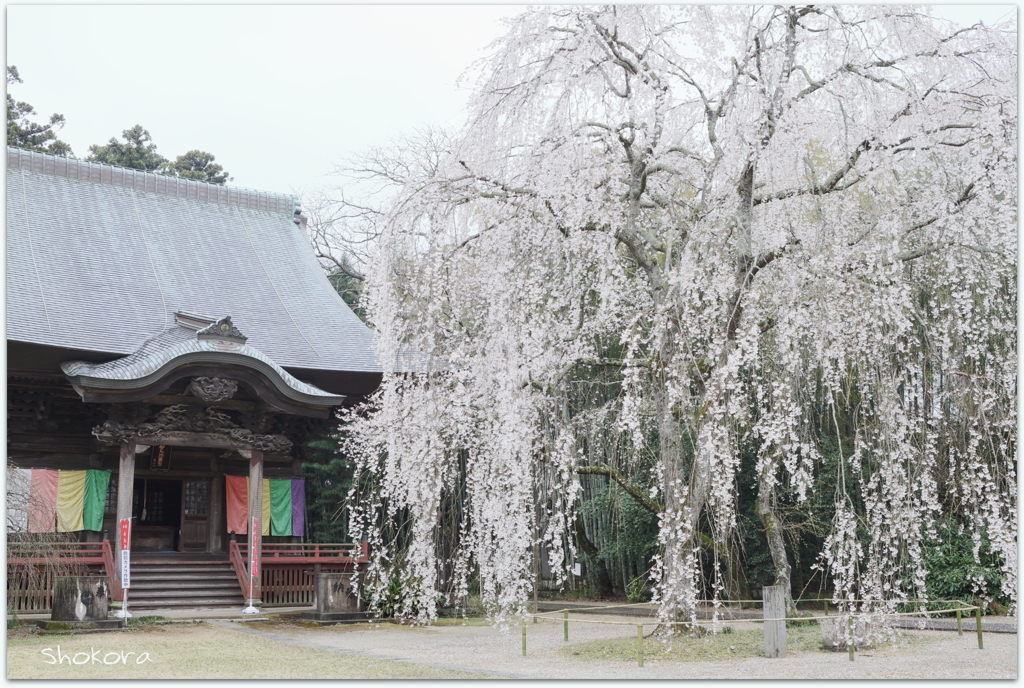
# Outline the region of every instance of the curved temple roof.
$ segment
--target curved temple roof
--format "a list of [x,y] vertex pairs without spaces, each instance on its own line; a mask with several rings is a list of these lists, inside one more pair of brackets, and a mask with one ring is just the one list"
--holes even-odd
[[[110,390],[132,390],[150,387],[168,376],[175,370],[189,364],[211,364],[247,368],[260,374],[271,383],[278,393],[295,402],[316,406],[337,406],[344,402],[345,396],[333,395],[293,377],[263,353],[245,343],[246,338],[231,326],[230,318],[222,318],[212,324],[227,324],[226,334],[210,333],[211,327],[201,328],[186,314],[176,314],[179,323],[149,340],[136,352],[126,357],[105,363],[95,364],[82,361],[69,361],[61,364],[61,369],[77,389]],[[202,324],[213,322],[212,318],[200,318]]]
[[[372,348],[373,332],[357,318],[329,284],[297,220],[298,202],[294,197],[206,184],[7,148],[7,331],[8,341],[130,357],[132,362],[116,362],[88,370],[99,376],[144,364],[135,352],[150,351],[166,333],[176,331],[174,312],[229,313],[242,324],[249,338],[245,352],[253,361],[265,359],[306,379],[343,381],[329,386],[344,394],[351,386],[344,375],[373,376],[382,372]],[[192,353],[213,353],[194,340]]]

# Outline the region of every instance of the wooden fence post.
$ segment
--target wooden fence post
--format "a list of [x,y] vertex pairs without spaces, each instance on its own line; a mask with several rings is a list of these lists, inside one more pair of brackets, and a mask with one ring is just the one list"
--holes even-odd
[[[764,631],[766,658],[785,658],[787,645],[786,638],[786,623],[783,619],[778,621],[764,621]],[[785,588],[781,586],[765,586],[763,590],[763,619],[781,619],[786,616],[785,599]]]

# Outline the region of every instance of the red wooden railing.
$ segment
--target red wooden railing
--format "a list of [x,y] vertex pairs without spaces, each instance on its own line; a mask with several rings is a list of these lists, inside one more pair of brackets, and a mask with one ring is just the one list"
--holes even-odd
[[[242,554],[238,543],[233,540],[229,542],[229,559],[232,565],[244,597],[248,601],[249,589],[249,576],[245,558]],[[258,598],[259,592],[255,589],[258,581],[253,583],[253,594]]]
[[[264,543],[261,548],[261,576],[254,584],[254,596],[259,598],[267,606],[279,605],[302,606],[313,604],[315,596],[317,574],[323,572],[348,572],[368,562],[368,543],[362,542],[358,546],[350,543]],[[237,562],[235,568],[243,594],[248,600],[249,582],[245,567],[248,557],[248,543],[231,542],[232,563]],[[359,552],[353,556],[353,550]],[[243,574],[239,575],[240,566]]]
[[[357,546],[351,543],[264,543],[261,548],[262,562],[271,564],[282,563],[340,563],[359,564],[368,562],[368,542],[363,542],[358,545],[359,554],[353,557],[352,552]],[[247,560],[249,544],[234,542],[230,543],[238,548],[242,562]]]
[[[348,572],[368,562],[368,544],[363,542],[358,545],[342,543],[264,543],[261,549],[262,559],[262,574],[253,584],[252,596],[269,605],[307,605],[313,603],[316,585],[316,574],[323,572]],[[8,543],[8,585],[14,592],[12,603],[17,611],[45,611],[49,609],[52,595],[52,577],[45,573],[45,565],[58,559],[63,566],[82,566],[101,571],[108,577],[112,600],[123,601],[124,593],[117,579],[113,549],[109,540],[96,543],[60,543],[42,553],[36,543]],[[249,600],[248,544],[231,541],[228,555],[244,598]],[[44,566],[43,580],[25,584],[24,590],[14,574],[20,566]]]
[[65,565],[104,565],[104,559],[103,554],[105,545],[109,550],[109,541],[102,542],[84,543],[79,542],[59,543],[44,549],[41,545],[34,543],[8,542],[8,561],[11,565],[44,564],[51,562],[58,558]]
[[62,566],[79,566],[101,570],[108,578],[111,591],[111,598],[118,601],[123,600],[123,592],[116,577],[112,548],[108,539],[101,542],[84,542],[59,543],[43,550],[38,543],[8,542],[8,583],[19,567],[33,566],[44,567],[42,585],[16,589],[11,602],[18,610],[31,611],[43,611],[49,608],[52,586],[51,576],[45,571],[46,565],[58,562]]
[[116,571],[112,547],[109,540],[102,540],[104,568],[111,588],[111,599],[117,601],[123,601],[124,595]]

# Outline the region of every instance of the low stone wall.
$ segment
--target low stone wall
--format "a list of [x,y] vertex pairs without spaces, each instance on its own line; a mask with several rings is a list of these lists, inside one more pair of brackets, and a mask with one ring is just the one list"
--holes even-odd
[[[824,649],[836,651],[848,651],[848,616],[837,616],[833,618],[819,620],[822,637],[822,645]],[[862,617],[855,620],[854,627],[854,646],[856,650],[873,648],[872,633],[875,627]]]

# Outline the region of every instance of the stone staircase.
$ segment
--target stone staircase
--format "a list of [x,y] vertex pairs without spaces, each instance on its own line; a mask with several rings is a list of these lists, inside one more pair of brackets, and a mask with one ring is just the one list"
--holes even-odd
[[149,609],[243,607],[244,601],[237,578],[230,563],[226,561],[221,562],[201,561],[196,562],[176,561],[172,563],[148,562],[131,563],[131,587],[129,593],[129,608],[143,610]]

